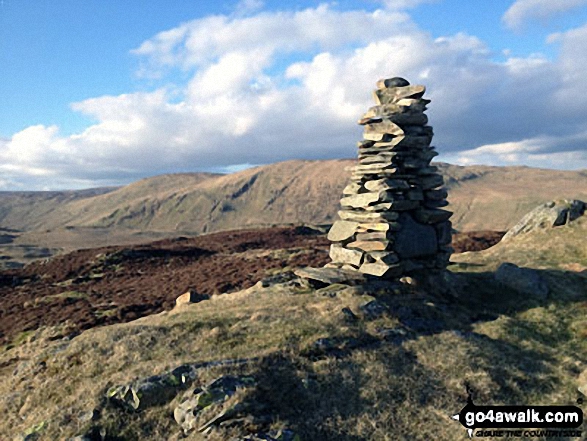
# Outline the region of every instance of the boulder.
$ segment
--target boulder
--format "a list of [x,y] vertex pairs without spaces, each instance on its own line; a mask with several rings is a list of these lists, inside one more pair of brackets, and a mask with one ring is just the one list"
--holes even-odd
[[501,283],[519,292],[536,298],[540,300],[546,299],[549,291],[548,286],[537,271],[529,268],[521,268],[514,264],[506,262],[500,265],[495,274],[495,279]]
[[528,233],[535,230],[544,229],[565,225],[575,220],[584,215],[587,208],[587,204],[579,200],[559,200],[545,203],[537,207],[524,216],[517,224],[508,231],[502,239],[502,241],[506,241],[518,235]]

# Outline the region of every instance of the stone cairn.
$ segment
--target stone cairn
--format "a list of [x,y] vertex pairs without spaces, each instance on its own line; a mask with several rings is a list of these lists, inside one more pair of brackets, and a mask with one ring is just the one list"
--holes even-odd
[[426,88],[421,85],[412,85],[404,79],[398,77],[378,81],[374,96],[377,105],[369,109],[359,122],[364,128],[364,139],[358,143],[358,165],[352,167],[351,183],[344,189],[339,218],[330,229],[328,237],[331,242],[330,255],[332,261],[326,267],[358,271],[363,274],[389,279],[416,274],[420,271],[436,272],[446,269],[452,252],[450,212],[440,208],[447,205],[447,191],[442,188],[443,178],[429,162],[438,154],[430,145],[433,135],[432,127],[427,125],[428,119],[424,112],[430,101],[422,98]]

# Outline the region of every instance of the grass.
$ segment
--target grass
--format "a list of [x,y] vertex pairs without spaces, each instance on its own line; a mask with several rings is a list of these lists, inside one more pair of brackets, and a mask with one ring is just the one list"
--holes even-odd
[[[531,235],[484,252],[455,256],[453,282],[456,298],[442,297],[410,286],[399,292],[365,292],[338,284],[317,290],[291,287],[256,287],[122,324],[91,329],[70,340],[53,340],[56,330],[42,329],[23,335],[18,344],[0,355],[0,439],[33,429],[41,440],[67,439],[97,425],[115,440],[146,440],[177,439],[180,430],[171,414],[182,398],[181,393],[169,403],[130,414],[104,404],[104,394],[113,386],[161,373],[185,363],[240,358],[256,358],[238,367],[217,367],[201,370],[195,384],[205,384],[223,374],[243,374],[255,378],[257,385],[231,400],[253,400],[271,410],[271,428],[291,428],[304,440],[466,440],[466,431],[450,417],[466,404],[466,385],[471,387],[477,405],[502,404],[517,405],[576,404],[578,376],[587,368],[587,279],[582,273],[570,271],[560,264],[584,264],[581,247],[572,248],[583,226],[575,230],[552,230],[548,236]],[[550,287],[549,299],[540,301],[504,288],[494,280],[492,271],[506,259],[537,268]],[[315,354],[315,342],[322,338],[345,341],[380,341],[382,330],[407,329],[405,341],[355,347],[337,354]],[[362,316],[360,306],[374,299],[388,306],[389,313],[370,319]],[[236,434],[229,429],[206,436],[193,432],[188,440],[221,440]],[[341,310],[348,307],[360,319],[348,322]],[[96,423],[84,417],[94,409],[102,410]],[[84,294],[68,291],[58,296],[78,298]],[[567,237],[569,253],[561,253],[563,242]],[[422,330],[413,323],[426,323]]]
[[41,297],[36,297],[33,301],[29,301],[25,302],[24,307],[35,306],[57,302],[61,301],[68,300],[74,301],[88,298],[88,294],[83,292],[75,291],[71,290],[69,291],[65,291],[57,294],[49,295]]

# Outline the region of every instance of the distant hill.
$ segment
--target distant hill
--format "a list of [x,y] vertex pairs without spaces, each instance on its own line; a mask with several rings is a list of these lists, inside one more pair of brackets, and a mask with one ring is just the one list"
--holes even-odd
[[[198,173],[166,175],[145,179],[121,188],[78,192],[26,193],[0,193],[0,228],[27,231],[86,227],[140,231],[200,233],[246,227],[293,223],[325,224],[335,220],[342,189],[348,182],[351,173],[345,168],[353,165],[354,160],[299,161],[295,160],[262,166],[227,175]],[[438,163],[449,191],[450,210],[454,211],[453,222],[455,228],[463,231],[482,230],[505,230],[512,226],[520,217],[540,203],[557,198],[587,199],[587,171],[562,171],[519,167],[459,166]]]

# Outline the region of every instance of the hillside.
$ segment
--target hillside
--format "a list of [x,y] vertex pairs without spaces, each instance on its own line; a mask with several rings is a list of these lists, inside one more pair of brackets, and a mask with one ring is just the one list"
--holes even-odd
[[[250,288],[206,299],[126,323],[97,327],[77,335],[71,321],[27,330],[0,354],[0,439],[54,440],[84,435],[87,440],[257,440],[306,441],[469,440],[466,430],[450,417],[465,406],[469,387],[476,405],[575,405],[587,371],[587,341],[585,337],[585,311],[587,307],[587,257],[584,246],[587,224],[584,218],[569,225],[528,233],[481,252],[456,255],[446,280],[451,286],[450,294],[408,283],[313,286],[289,272],[318,250],[324,245],[308,236],[310,249],[301,248],[301,238],[282,229],[255,241],[240,233],[225,238],[227,244],[182,239],[140,247],[126,254],[110,250],[103,253],[79,252],[73,255],[84,269],[76,279],[67,280],[74,265],[58,265],[66,256],[25,268],[28,277],[19,296],[31,295],[26,283],[50,285],[55,292],[31,301],[30,309],[59,306],[75,311],[81,303],[99,301],[106,289],[98,284],[103,277],[119,302],[127,296],[144,294],[135,284],[118,284],[117,274],[141,277],[141,269],[173,290],[183,287],[170,285],[180,274],[179,269],[228,251],[244,252],[240,258],[271,270],[255,272],[263,280]],[[534,269],[549,291],[546,296],[523,293],[497,281],[494,267],[509,260]],[[217,265],[217,272],[228,271],[231,278],[239,265]],[[108,323],[110,302],[104,305],[98,314]],[[142,301],[148,310],[159,300],[146,297]],[[35,270],[55,274],[50,277],[33,277]],[[94,280],[98,283],[82,292]],[[287,246],[280,252],[274,246]]]
[[[179,235],[190,236],[205,233],[243,228],[290,224],[322,225],[332,223],[336,217],[342,189],[347,185],[350,173],[346,168],[354,164],[353,160],[330,160],[326,161],[291,161],[253,168],[229,175],[218,175],[201,173],[166,175],[145,179],[117,189],[75,192],[31,193],[0,193],[0,264],[5,267],[16,266],[60,252],[83,248],[121,244],[142,243]],[[492,230],[505,231],[534,206],[551,199],[572,198],[587,200],[587,172],[546,170],[521,167],[458,166],[438,163],[449,191],[450,210],[454,211],[453,224],[460,231]]]
[[[67,227],[122,227],[130,229],[158,231],[187,231],[198,233],[254,226],[294,223],[322,224],[331,222],[335,217],[341,193],[349,178],[349,172],[344,168],[353,165],[353,160],[332,160],[328,161],[291,161],[253,168],[229,175],[197,174],[166,175],[142,180],[127,186],[100,194],[72,192],[43,195],[31,194],[0,194],[0,227],[23,231],[36,230],[51,230]],[[557,198],[587,199],[587,171],[559,171],[521,167],[457,166],[441,163],[438,165],[450,190],[449,199],[454,212],[453,223],[458,230],[506,230],[531,208],[542,202]]]

